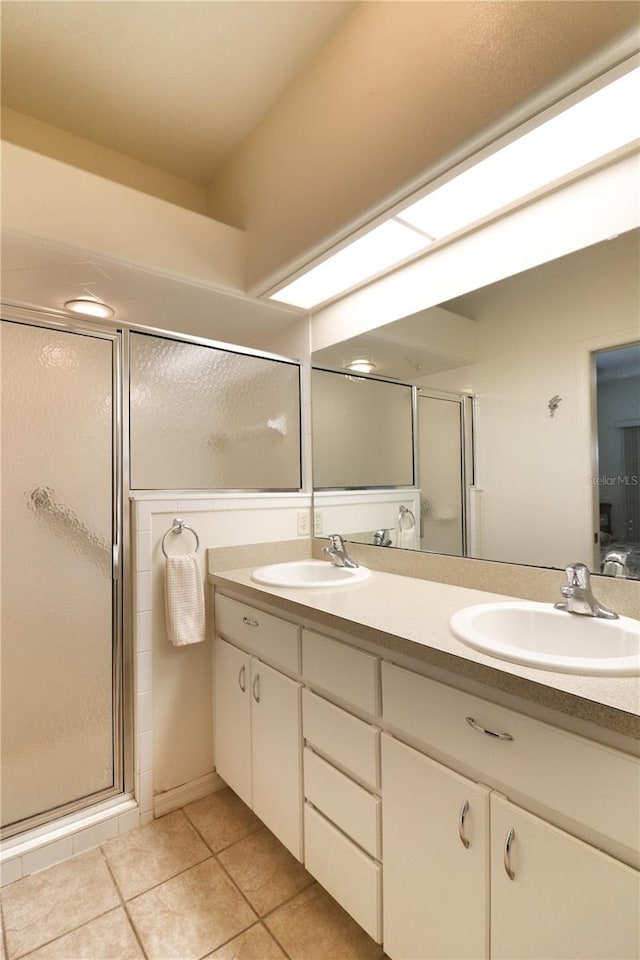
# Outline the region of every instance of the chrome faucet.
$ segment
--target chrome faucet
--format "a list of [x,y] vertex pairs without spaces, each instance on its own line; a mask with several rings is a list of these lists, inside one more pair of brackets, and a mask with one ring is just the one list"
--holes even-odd
[[571,613],[606,619],[618,619],[618,614],[599,603],[592,593],[589,568],[581,563],[576,563],[566,567],[568,583],[560,588],[562,595],[567,599],[555,603],[554,607],[559,610],[563,610]]
[[349,557],[346,547],[341,536],[337,534],[329,535],[329,546],[323,547],[322,552],[331,556],[333,564],[340,567],[351,568],[357,568],[359,565]]
[[391,546],[390,532],[388,528],[382,528],[375,531],[373,535],[373,545],[385,547]]
[[629,551],[619,550],[609,550],[605,556],[603,561],[601,570],[604,575],[622,578],[628,577],[628,571],[627,562],[628,564]]

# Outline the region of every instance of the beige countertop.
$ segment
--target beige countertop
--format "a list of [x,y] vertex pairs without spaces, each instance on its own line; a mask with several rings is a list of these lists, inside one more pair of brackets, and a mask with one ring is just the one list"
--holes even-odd
[[449,630],[449,619],[455,611],[477,603],[516,599],[512,597],[469,588],[376,571],[363,583],[331,589],[273,588],[252,582],[250,568],[209,573],[208,582],[223,590],[307,620],[317,627],[335,630],[436,668],[504,693],[635,739],[640,740],[640,677],[594,677],[552,672],[503,661],[470,649],[456,639]]

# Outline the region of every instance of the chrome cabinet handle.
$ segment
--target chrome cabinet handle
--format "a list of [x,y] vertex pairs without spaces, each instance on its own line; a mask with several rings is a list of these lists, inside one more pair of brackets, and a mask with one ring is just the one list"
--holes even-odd
[[466,717],[466,721],[474,730],[503,741],[513,741],[514,738],[509,733],[497,732],[484,728],[471,717]]
[[254,620],[251,619],[245,616],[243,616],[243,621],[242,621],[245,625],[253,627],[258,627],[259,625],[258,621]]
[[244,694],[246,691],[246,665],[243,665],[240,670],[238,676],[238,683],[241,690]]
[[469,809],[469,802],[465,800],[461,808],[459,816],[459,835],[462,845],[467,849],[470,847],[470,842],[465,835],[465,819]]
[[259,685],[259,681],[260,677],[257,673],[253,681],[253,697],[256,703],[260,703]]
[[509,879],[513,881],[515,878],[515,874],[511,867],[510,856],[512,843],[514,838],[514,829],[512,826],[508,832],[505,840],[504,851],[504,868]]

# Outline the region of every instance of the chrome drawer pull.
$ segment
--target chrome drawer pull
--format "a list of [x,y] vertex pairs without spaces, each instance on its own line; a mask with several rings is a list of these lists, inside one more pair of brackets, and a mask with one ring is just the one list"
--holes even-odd
[[515,874],[511,867],[510,858],[511,848],[514,837],[514,829],[513,827],[509,829],[506,837],[504,849],[504,868],[509,879],[513,881],[515,878]]
[[514,739],[510,734],[497,732],[484,728],[471,717],[466,717],[466,722],[475,730],[489,736],[506,741],[511,741]]
[[260,703],[259,684],[259,674],[256,675],[253,682],[253,697],[256,703]]
[[469,804],[467,800],[465,800],[461,808],[459,818],[459,833],[460,839],[465,849],[468,849],[470,845],[470,841],[465,837],[465,819],[469,809]]
[[245,616],[243,616],[243,623],[248,626],[254,627],[258,627],[259,625],[258,621],[252,620]]
[[246,691],[246,665],[243,665],[240,670],[238,676],[238,683],[241,690],[244,694]]

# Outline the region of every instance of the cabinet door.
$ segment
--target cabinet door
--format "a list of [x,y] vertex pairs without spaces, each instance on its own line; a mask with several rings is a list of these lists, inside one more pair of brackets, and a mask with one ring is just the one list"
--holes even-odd
[[385,952],[394,960],[461,958],[480,960],[488,956],[489,885],[488,854],[489,790],[462,777],[385,734],[382,738],[383,846],[383,924]]
[[251,736],[250,711],[251,658],[217,636],[214,648],[214,743],[216,770],[229,786],[251,807],[252,801],[251,776]]
[[[515,806],[500,796],[491,794],[492,957],[505,959],[562,960],[620,960],[640,957],[640,873]],[[504,847],[512,829],[513,833],[508,853]]]
[[301,752],[301,685],[293,681],[254,658],[252,662],[251,705],[253,796],[253,809],[265,824],[298,859],[302,861],[302,775]]

